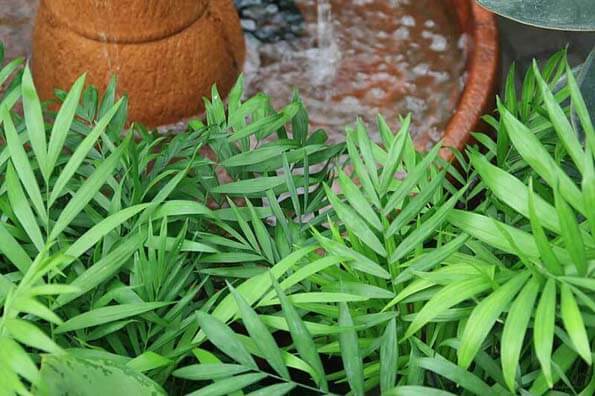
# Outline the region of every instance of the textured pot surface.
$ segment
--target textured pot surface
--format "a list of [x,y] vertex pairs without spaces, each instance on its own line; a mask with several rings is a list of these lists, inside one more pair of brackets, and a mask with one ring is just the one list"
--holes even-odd
[[[61,24],[82,35],[91,39],[122,43],[147,41],[162,38],[178,32],[188,27],[198,19],[206,10],[211,0],[65,0],[43,0],[45,6]],[[216,0],[212,3],[226,2],[220,0]]]
[[[469,55],[467,63],[467,75],[465,87],[454,114],[447,125],[443,138],[443,144],[442,157],[448,160],[453,160],[452,150],[447,149],[451,147],[462,151],[468,143],[472,142],[472,132],[476,131],[481,128],[481,117],[492,109],[498,81],[499,51],[498,30],[495,16],[478,5],[472,0],[450,0],[455,11],[462,31],[471,38],[467,42]],[[420,147],[425,147],[430,137],[423,137],[418,143]]]
[[[211,86],[216,83],[222,95],[227,94],[241,70],[245,54],[243,35],[237,14],[232,0],[126,0],[126,7],[120,6],[122,15],[118,15],[117,1],[106,0],[98,1],[83,0],[79,3],[89,4],[89,10],[78,17],[68,16],[73,10],[67,6],[80,0],[43,0],[39,8],[34,34],[32,67],[36,85],[42,98],[52,98],[54,88],[66,89],[83,73],[88,72],[87,82],[104,90],[112,74],[118,76],[118,91],[129,95],[129,119],[152,127],[174,122],[202,111],[202,97],[209,95]],[[91,24],[109,20],[111,14],[115,17],[102,27],[89,27],[90,31],[103,32],[112,40],[98,39],[63,21],[70,20],[82,23],[87,16]],[[99,18],[91,13],[91,4],[99,6],[113,3],[112,8],[104,8],[105,14]],[[181,25],[190,15],[194,18],[185,26]],[[135,40],[143,35],[135,30],[146,32],[143,40]],[[169,20],[170,30],[162,30]],[[126,13],[130,19],[123,18]]]

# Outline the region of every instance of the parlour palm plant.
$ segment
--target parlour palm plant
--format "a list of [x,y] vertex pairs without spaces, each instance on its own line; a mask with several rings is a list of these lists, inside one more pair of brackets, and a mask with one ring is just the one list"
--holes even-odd
[[[401,119],[401,130],[394,134],[380,116],[377,123],[382,142],[372,142],[362,121],[346,131],[345,144],[329,145],[323,130],[310,131],[307,113],[297,94],[284,109],[274,110],[265,94],[244,100],[241,79],[224,104],[214,88],[204,119],[191,121],[184,133],[163,136],[126,121],[126,98],[117,98],[114,79],[102,95],[79,78],[68,92],[57,91],[58,107],[39,102],[28,67],[15,60],[0,71],[0,82],[11,80],[0,99],[0,224],[0,394],[112,394],[275,395],[289,394],[486,395],[593,394],[595,383],[592,366],[594,339],[595,204],[594,131],[574,76],[561,52],[543,67],[530,70],[519,93],[510,79],[496,114],[485,118],[497,131],[496,139],[477,133],[478,146],[457,154],[457,167],[440,160],[441,146],[418,154],[408,133],[409,117]],[[568,117],[575,108],[586,138],[581,141]]]

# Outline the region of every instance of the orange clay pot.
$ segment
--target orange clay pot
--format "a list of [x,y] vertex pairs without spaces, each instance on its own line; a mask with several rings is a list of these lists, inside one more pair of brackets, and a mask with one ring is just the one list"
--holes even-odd
[[[495,15],[482,8],[473,0],[449,0],[458,20],[462,32],[467,34],[471,38],[467,42],[467,50],[469,54],[466,69],[467,77],[465,85],[454,114],[449,121],[443,136],[443,148],[441,154],[444,159],[453,160],[453,154],[449,147],[455,148],[461,151],[472,141],[472,132],[483,129],[481,117],[493,109],[495,95],[498,81],[499,51],[498,31]],[[430,136],[424,135],[418,137],[416,142],[421,151],[427,147],[431,140]]]
[[55,88],[67,89],[82,74],[88,71],[87,82],[104,90],[112,74],[118,76],[118,92],[129,94],[129,120],[141,122],[150,127],[171,123],[198,113],[203,110],[202,98],[210,94],[210,87],[216,83],[222,96],[230,90],[241,70],[245,55],[244,39],[237,13],[231,0],[112,0],[42,0],[38,11],[34,33],[32,70],[37,88],[42,99],[51,99]]

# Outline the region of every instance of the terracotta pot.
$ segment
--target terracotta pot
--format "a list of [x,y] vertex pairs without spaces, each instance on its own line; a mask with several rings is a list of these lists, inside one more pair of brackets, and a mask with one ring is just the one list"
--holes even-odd
[[130,99],[129,110],[130,120],[139,121],[151,127],[174,122],[202,111],[202,98],[209,95],[211,86],[216,83],[223,96],[232,86],[241,70],[245,54],[243,35],[233,0],[126,0],[125,4],[118,0],[42,0],[37,15],[33,44],[33,72],[36,85],[42,98],[50,99],[55,88],[67,89],[80,74],[88,72],[87,82],[103,90],[112,74],[117,76],[119,93],[127,93]]
[[[449,0],[458,19],[462,32],[468,35],[470,39],[467,43],[468,58],[466,70],[467,76],[465,86],[454,114],[449,121],[444,133],[442,157],[448,160],[453,160],[453,155],[448,147],[464,150],[465,146],[472,141],[471,133],[484,128],[481,121],[482,116],[493,109],[498,80],[499,52],[498,30],[495,16],[481,7],[473,0]],[[432,139],[428,136],[421,135],[416,142],[420,148],[425,148]]]

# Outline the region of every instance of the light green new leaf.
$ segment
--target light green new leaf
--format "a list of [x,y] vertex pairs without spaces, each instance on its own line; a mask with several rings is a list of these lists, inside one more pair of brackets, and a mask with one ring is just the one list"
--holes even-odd
[[515,297],[517,293],[527,280],[530,274],[528,270],[517,275],[484,299],[474,308],[468,320],[461,338],[461,344],[458,350],[458,362],[461,367],[467,369],[472,362],[474,358],[488,334],[498,318]]
[[25,122],[31,146],[46,182],[49,178],[47,163],[47,147],[45,127],[40,101],[34,85],[30,67],[26,65],[23,73],[21,89],[22,93],[23,107]]
[[16,342],[8,336],[0,336],[0,349],[2,353],[0,357],[0,362],[4,361],[6,365],[11,367],[14,371],[32,383],[36,383],[38,379],[38,370],[30,355]]
[[80,99],[85,80],[85,75],[82,75],[75,81],[61,106],[54,122],[49,141],[46,171],[47,177],[51,176],[57,161],[63,149],[64,143],[69,133]]
[[505,322],[501,342],[501,362],[503,374],[506,384],[513,393],[515,392],[515,382],[516,372],[519,365],[519,359],[525,335],[540,287],[539,281],[533,277],[525,286],[512,304]]
[[477,277],[450,284],[439,290],[424,306],[415,317],[406,332],[404,338],[410,337],[427,323],[440,314],[450,308],[486,290],[491,286],[490,282],[483,277]]
[[560,313],[565,328],[572,342],[574,347],[581,357],[591,366],[592,358],[589,338],[584,323],[581,311],[569,286],[563,283],[561,286],[561,292]]
[[13,338],[21,343],[34,348],[50,353],[58,354],[62,353],[62,349],[42,331],[35,325],[28,321],[14,318],[14,319],[4,319],[4,325]]

